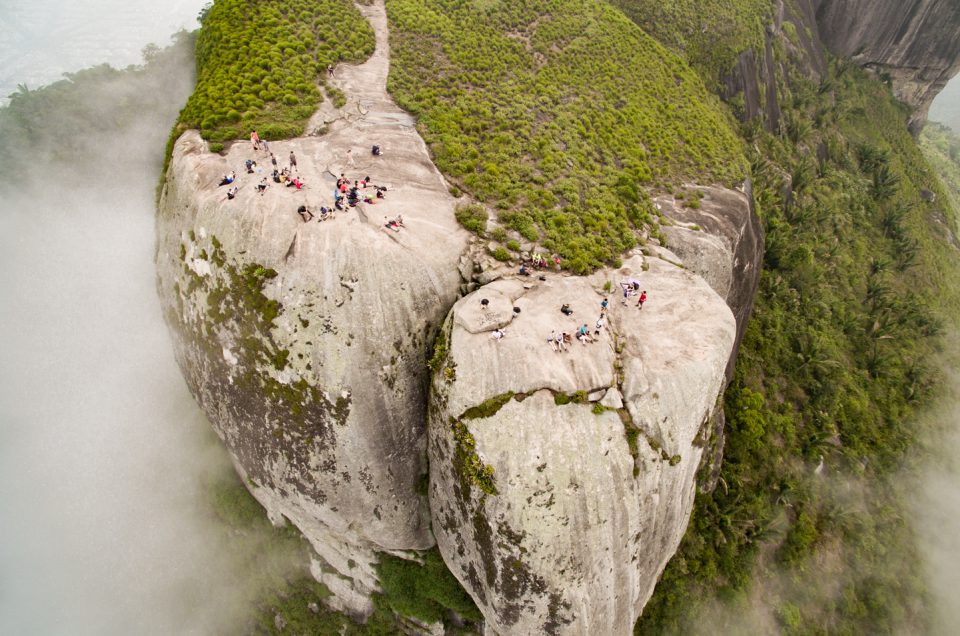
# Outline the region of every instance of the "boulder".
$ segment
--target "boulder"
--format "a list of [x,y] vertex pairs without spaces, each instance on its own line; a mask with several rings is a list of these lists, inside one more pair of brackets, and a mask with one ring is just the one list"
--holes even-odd
[[[448,349],[433,378],[429,417],[430,499],[434,533],[445,561],[477,602],[492,632],[503,634],[629,634],[656,581],[683,536],[694,501],[694,483],[710,422],[725,382],[724,373],[735,340],[736,322],[724,299],[696,274],[659,259],[633,256],[619,270],[599,272],[589,277],[554,277],[526,288],[516,280],[502,279],[458,301],[445,323],[443,340]],[[572,332],[584,322],[594,332],[606,281],[616,282],[638,278],[650,297],[643,310],[614,301],[594,344],[573,341],[567,351],[555,352],[546,340],[551,331]],[[503,339],[492,339],[493,322],[485,330],[473,320],[480,295],[491,298],[498,293],[523,310],[506,325]],[[623,402],[590,403],[588,394],[610,387]],[[569,317],[558,311],[564,303],[574,311]]]
[[[362,66],[337,69],[337,84],[350,98],[324,136],[270,142],[270,149],[283,166],[294,151],[304,190],[273,184],[261,195],[254,188],[268,173],[271,158],[242,141],[231,144],[222,154],[212,154],[196,131],[187,131],[175,143],[157,214],[157,281],[159,296],[187,384],[231,454],[245,482],[276,524],[291,520],[311,542],[319,557],[321,579],[336,588],[333,606],[360,615],[370,612],[369,594],[378,587],[373,565],[377,551],[423,549],[433,546],[427,500],[417,492],[426,471],[426,364],[438,329],[458,293],[468,239],[453,217],[455,203],[407,114],[394,105],[384,90],[387,70],[386,23],[382,4],[363,8],[374,23],[378,39],[377,53]],[[320,205],[332,206],[335,177],[343,172],[350,181],[370,176],[374,184],[388,186],[386,198],[339,213],[334,220],[303,222],[296,211],[303,204],[316,213]],[[238,195],[231,201],[217,184],[222,174],[237,172]],[[405,227],[396,232],[384,226],[383,217],[403,214]],[[368,148],[376,142],[388,152],[374,158]],[[246,158],[258,162],[254,175],[244,172]]]

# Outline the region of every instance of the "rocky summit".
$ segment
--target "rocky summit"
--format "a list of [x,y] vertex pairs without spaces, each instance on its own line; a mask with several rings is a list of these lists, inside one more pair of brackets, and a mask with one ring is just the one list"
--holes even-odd
[[[199,83],[171,141],[157,214],[157,287],[183,374],[250,490],[275,524],[293,523],[313,546],[311,573],[323,586],[326,604],[360,622],[384,620],[408,634],[470,628],[490,634],[631,634],[647,605],[668,617],[672,598],[651,601],[658,581],[700,576],[743,586],[752,554],[786,561],[813,549],[828,515],[809,501],[807,459],[867,471],[886,441],[869,437],[907,413],[931,384],[921,362],[939,323],[927,310],[936,297],[915,295],[910,273],[931,240],[911,214],[949,219],[935,195],[911,204],[912,193],[937,190],[923,167],[903,169],[896,134],[923,120],[930,99],[957,68],[956,13],[947,2],[914,0],[900,19],[893,4],[874,10],[852,1],[705,3],[694,17],[684,1],[417,3],[405,0],[240,3],[217,0],[199,36]],[[663,573],[685,536],[698,495],[705,497],[700,527],[680,574]],[[914,110],[885,100],[890,90],[847,62],[830,59],[827,49],[890,79],[895,95]],[[884,426],[857,427],[872,416],[868,401],[883,402]],[[724,474],[725,444],[732,439],[733,472]],[[755,549],[772,532],[779,544]],[[256,36],[262,52],[238,36]],[[285,75],[267,72],[280,59]],[[896,374],[899,384],[875,388]]]

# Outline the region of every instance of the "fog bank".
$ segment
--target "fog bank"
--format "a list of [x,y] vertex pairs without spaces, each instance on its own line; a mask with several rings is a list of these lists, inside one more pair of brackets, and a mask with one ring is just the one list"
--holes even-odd
[[171,33],[180,29],[194,30],[197,26],[196,16],[208,0],[167,0],[160,2],[149,0],[85,0],[81,2],[66,2],[62,0],[36,0],[26,3],[0,0],[0,103],[23,82],[33,89],[59,79],[63,72],[71,72],[103,62],[119,67],[139,63],[141,49],[150,42],[163,43]]
[[[235,563],[223,534],[200,499],[202,473],[230,471],[226,457],[189,394],[175,364],[154,288],[154,195],[167,134],[192,85],[190,65],[180,65],[152,78],[143,92],[149,107],[138,107],[138,118],[112,133],[92,139],[88,155],[49,163],[33,152],[56,140],[45,139],[35,148],[4,147],[23,160],[41,178],[24,181],[5,194],[0,220],[1,326],[5,341],[0,378],[0,634],[204,634],[231,631],[239,611],[250,600],[243,581],[249,573]],[[100,88],[102,102],[90,105],[107,118],[117,103],[112,89]],[[51,121],[50,130],[65,128]]]

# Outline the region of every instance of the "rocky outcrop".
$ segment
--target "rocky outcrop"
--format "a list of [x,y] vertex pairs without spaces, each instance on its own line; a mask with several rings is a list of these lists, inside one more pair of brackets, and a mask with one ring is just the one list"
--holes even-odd
[[[444,558],[480,606],[494,632],[505,634],[629,634],[659,575],[683,536],[694,500],[694,485],[735,338],[736,320],[724,301],[701,277],[667,260],[637,255],[626,261],[620,270],[600,272],[588,278],[549,276],[546,281],[499,280],[458,301],[448,318],[435,370],[429,418],[430,496],[434,532]],[[650,296],[644,309],[622,304],[614,291],[609,316],[593,344],[572,343],[568,352],[554,352],[546,339],[552,329],[571,332],[585,322],[593,333],[606,283],[639,279]],[[490,337],[498,326],[506,331],[501,340]],[[564,303],[574,311],[568,318],[558,310]]]
[[737,334],[734,348],[726,369],[727,380],[731,380],[738,349],[751,314],[762,265],[764,240],[762,226],[753,208],[753,199],[750,181],[746,181],[741,191],[712,186],[687,186],[686,199],[681,201],[670,195],[661,195],[654,199],[657,209],[674,223],[662,227],[671,251],[677,255],[686,267],[702,277],[727,302],[737,321]]
[[916,135],[922,127],[932,100],[960,68],[960,4],[953,0],[813,0],[816,8],[816,17],[820,38],[832,52],[889,77],[895,94],[900,100],[914,107],[910,122],[911,129]]
[[[157,263],[159,295],[175,342],[176,355],[189,387],[230,451],[245,481],[276,523],[289,518],[310,539],[320,558],[312,570],[335,592],[334,606],[361,614],[369,610],[369,594],[377,585],[372,566],[377,550],[425,549],[433,545],[426,500],[418,491],[426,476],[427,357],[435,335],[462,283],[456,264],[467,247],[467,235],[453,219],[454,201],[408,116],[391,102],[384,90],[388,62],[383,4],[363,8],[373,20],[382,20],[376,55],[361,67],[337,69],[336,83],[350,98],[341,110],[327,109],[326,135],[270,143],[270,149],[283,165],[294,152],[305,190],[272,184],[261,196],[254,189],[270,168],[270,156],[238,142],[221,155],[211,154],[196,132],[185,133],[175,145],[157,217]],[[302,222],[297,207],[331,205],[335,177],[341,173],[388,187],[386,200],[341,212],[334,220]],[[223,173],[238,172],[239,194],[231,201],[217,184]],[[382,219],[402,213],[406,227],[397,232],[385,227]],[[259,163],[255,173],[247,175],[242,166],[249,157]],[[369,149],[376,142],[386,155],[373,158]]]

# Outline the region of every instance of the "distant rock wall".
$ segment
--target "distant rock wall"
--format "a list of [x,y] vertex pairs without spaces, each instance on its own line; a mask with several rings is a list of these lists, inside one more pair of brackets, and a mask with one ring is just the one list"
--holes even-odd
[[816,17],[820,38],[834,54],[852,59],[856,63],[889,76],[897,98],[915,108],[910,124],[915,135],[921,129],[933,99],[960,68],[960,4],[954,0],[812,0],[816,9]]
[[[695,483],[735,339],[736,321],[723,299],[700,277],[665,258],[634,256],[617,271],[602,271],[586,278],[548,276],[547,281],[499,280],[458,301],[445,325],[447,354],[434,376],[429,419],[430,498],[434,532],[445,560],[479,605],[497,634],[628,634],[685,531],[694,500]],[[595,343],[573,342],[567,352],[554,352],[546,340],[552,328],[571,332],[585,322],[593,333],[603,297],[608,296],[612,307]],[[618,282],[638,279],[649,294],[648,304],[640,311],[633,296],[621,305]],[[499,341],[490,336],[501,325],[507,334]],[[563,303],[574,311],[569,317],[558,311]],[[602,287],[610,280],[617,291],[607,294]]]

